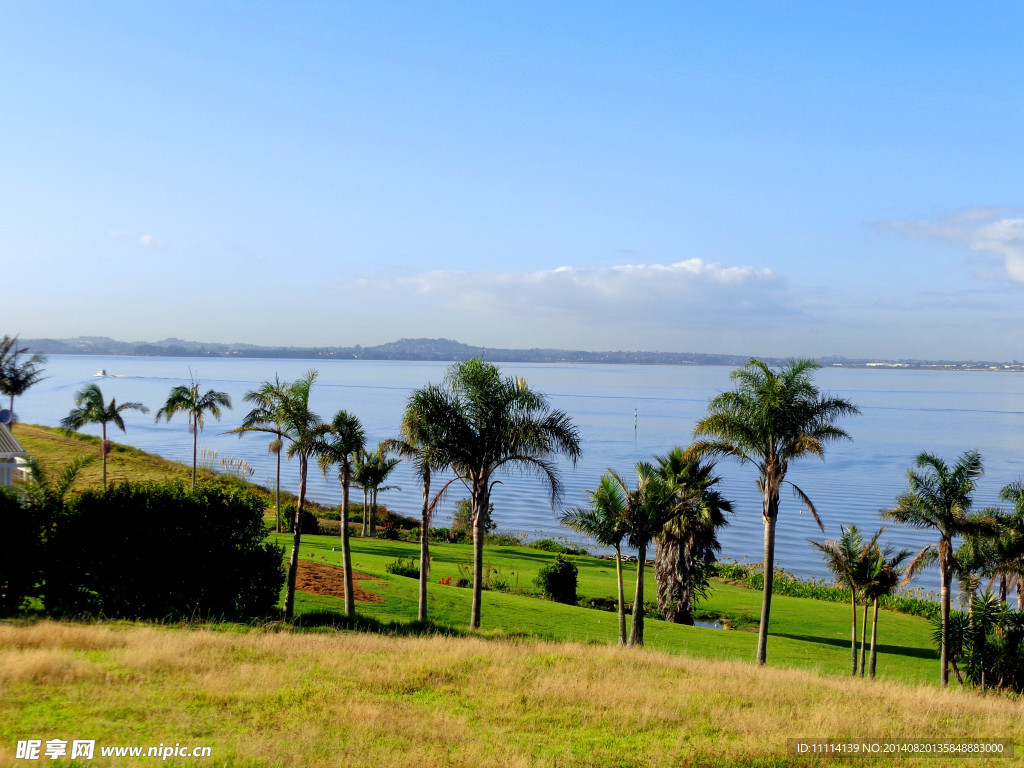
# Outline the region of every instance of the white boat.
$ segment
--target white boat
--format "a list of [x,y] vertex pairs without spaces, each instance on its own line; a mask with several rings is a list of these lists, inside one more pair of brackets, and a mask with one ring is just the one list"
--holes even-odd
[[106,369],[101,369],[94,375],[97,377],[105,377],[108,375]]

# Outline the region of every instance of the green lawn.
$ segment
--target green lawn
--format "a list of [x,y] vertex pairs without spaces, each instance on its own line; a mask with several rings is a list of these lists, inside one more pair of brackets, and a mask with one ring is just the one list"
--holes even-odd
[[[850,662],[850,606],[809,599],[777,596],[773,599],[769,664],[818,670],[831,674],[848,674]],[[733,623],[747,629],[724,630],[676,625],[648,617],[645,623],[645,641],[648,648],[697,656],[754,661],[756,648],[756,625],[760,609],[760,592],[715,581],[709,600],[699,606],[699,610],[731,618]],[[526,595],[488,591],[484,592],[482,616],[484,632],[507,636],[525,634],[547,639],[594,643],[616,643],[617,627],[614,613],[563,605]],[[385,566],[396,559],[418,557],[418,544],[356,538],[352,540],[354,569],[382,579],[360,586],[381,596],[383,603],[357,603],[358,614],[382,622],[409,622],[416,618],[417,580],[386,574]],[[880,615],[878,677],[914,683],[937,680],[938,661],[929,641],[929,623],[924,619],[883,611]],[[471,563],[471,545],[433,544],[428,616],[435,624],[461,629],[467,627],[470,610],[471,590],[438,584],[440,578],[451,577],[454,583]],[[485,549],[485,562],[522,590],[536,595],[539,590],[532,582],[539,569],[556,558],[553,554],[525,547],[494,547]],[[616,588],[613,562],[589,557],[573,557],[579,569],[579,596],[614,596]],[[340,545],[335,537],[305,536],[301,552],[302,559],[341,566]],[[324,610],[343,612],[342,599],[298,593],[295,615]],[[653,569],[646,568],[645,595],[650,600],[657,594]],[[636,565],[625,566],[626,594],[631,596],[635,585]],[[290,549],[290,536],[281,536],[276,538]]]

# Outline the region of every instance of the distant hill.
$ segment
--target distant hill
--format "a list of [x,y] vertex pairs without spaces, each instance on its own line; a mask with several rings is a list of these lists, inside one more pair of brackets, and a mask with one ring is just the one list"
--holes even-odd
[[[265,358],[459,361],[481,355],[491,362],[520,363],[578,363],[739,366],[747,362],[751,356],[691,352],[611,351],[594,352],[581,350],[543,349],[510,349],[473,346],[447,339],[403,339],[375,346],[327,347],[272,347],[238,343],[201,342],[170,338],[154,342],[124,342],[105,337],[88,336],[68,339],[21,339],[32,351],[48,354],[119,355],[187,357],[232,357]],[[1024,367],[1019,362],[902,360],[858,359],[831,356],[817,360],[825,367],[892,367],[1022,371]],[[758,357],[771,365],[782,363],[785,358]]]

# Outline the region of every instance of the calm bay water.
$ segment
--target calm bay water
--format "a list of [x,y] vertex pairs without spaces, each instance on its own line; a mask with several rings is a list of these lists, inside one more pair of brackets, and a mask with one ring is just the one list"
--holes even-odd
[[[839,536],[839,525],[854,523],[871,534],[883,524],[878,513],[906,489],[906,470],[918,453],[928,450],[951,461],[966,449],[978,448],[987,468],[976,496],[976,506],[997,505],[999,489],[1024,475],[1024,376],[1000,373],[845,369],[820,370],[816,380],[822,390],[851,399],[863,412],[843,424],[854,440],[828,447],[825,463],[809,458],[793,464],[788,477],[813,499],[830,538]],[[273,487],[274,463],[263,435],[225,435],[247,412],[242,395],[275,375],[290,381],[312,368],[320,373],[310,404],[327,420],[341,407],[360,416],[371,443],[397,436],[403,407],[410,390],[441,379],[448,364],[429,362],[56,356],[49,357],[46,379],[14,404],[21,421],[55,426],[73,406],[73,394],[86,383],[99,383],[106,398],[141,401],[151,408],[151,414],[126,413],[127,434],[115,433],[111,439],[187,463],[191,462],[191,442],[184,416],[154,424],[154,415],[173,386],[188,382],[191,369],[203,387],[227,391],[236,405],[219,423],[209,418],[199,444],[224,456],[242,457],[255,468],[254,481]],[[594,488],[605,469],[613,468],[630,478],[635,462],[690,442],[693,426],[704,414],[710,398],[730,386],[730,368],[673,366],[501,364],[504,374],[524,377],[531,387],[547,393],[554,407],[567,411],[579,428],[585,453],[575,469],[567,465],[563,473],[566,492],[562,507],[584,503],[584,489]],[[763,537],[755,469],[724,459],[719,464],[724,494],[734,502],[735,514],[721,536],[724,558],[760,561]],[[559,526],[543,485],[535,477],[510,475],[494,490],[495,517],[501,529],[540,535],[576,536]],[[809,514],[784,490],[778,530],[776,560],[783,567],[803,576],[823,577],[829,575],[807,540],[824,538]],[[381,494],[381,501],[402,514],[418,517],[419,487],[409,468],[400,465],[390,484],[401,488]],[[338,483],[311,470],[309,497],[329,505],[341,502]],[[915,549],[933,540],[930,533],[890,526],[881,541]],[[297,490],[297,464],[283,463],[282,487]],[[449,524],[456,491],[436,522]],[[917,580],[927,590],[938,588],[934,572]],[[110,375],[97,379],[100,368]]]

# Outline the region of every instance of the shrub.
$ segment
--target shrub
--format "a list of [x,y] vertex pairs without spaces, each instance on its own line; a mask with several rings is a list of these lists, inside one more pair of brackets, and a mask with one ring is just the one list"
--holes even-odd
[[419,569],[414,558],[412,558],[407,562],[401,558],[388,564],[385,567],[386,573],[413,578],[419,578]]
[[549,599],[574,606],[577,601],[577,590],[578,570],[576,565],[559,554],[555,561],[541,568],[535,582]]
[[181,483],[120,483],[100,492],[86,491],[73,506],[64,507],[48,539],[45,572],[44,603],[48,611],[70,614],[95,613],[125,618],[232,617],[264,615],[273,611],[285,578],[282,548],[265,542],[264,501],[251,492],[205,484],[192,489]]
[[[320,530],[320,526],[319,519],[308,509],[304,506],[301,517],[301,530],[302,534],[318,534]],[[282,506],[282,525],[285,533],[293,533],[293,526],[296,509],[296,505],[291,502]]]
[[586,597],[579,599],[578,604],[581,607],[605,611],[617,612],[617,599],[613,597]]
[[389,540],[400,540],[400,531],[392,524],[388,522],[383,522],[378,526],[377,533],[378,538]]
[[526,544],[527,547],[549,552],[570,555],[588,555],[588,550],[569,547],[549,538],[550,539],[542,539]]
[[512,534],[503,532],[485,535],[485,544],[495,546],[519,546],[523,543]]
[[0,487],[0,518],[3,522],[2,534],[0,534],[0,613],[12,613],[17,611],[28,598],[37,594],[36,587],[42,576],[44,534],[46,529],[44,505],[21,503],[13,489]]

